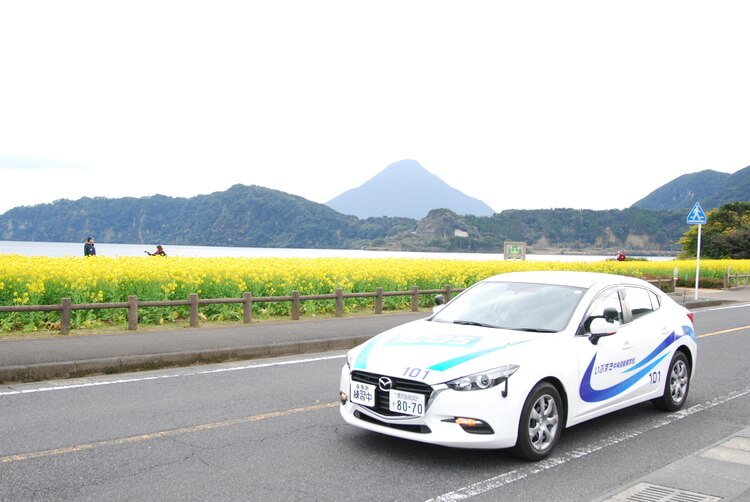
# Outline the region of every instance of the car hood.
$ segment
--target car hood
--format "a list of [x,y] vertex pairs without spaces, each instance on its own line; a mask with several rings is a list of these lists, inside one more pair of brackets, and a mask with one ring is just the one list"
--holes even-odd
[[520,364],[520,350],[528,353],[530,344],[550,334],[529,333],[509,330],[418,320],[394,328],[380,334],[354,349],[351,354],[352,369],[373,373],[418,380],[432,385],[449,381],[453,379],[509,364]]

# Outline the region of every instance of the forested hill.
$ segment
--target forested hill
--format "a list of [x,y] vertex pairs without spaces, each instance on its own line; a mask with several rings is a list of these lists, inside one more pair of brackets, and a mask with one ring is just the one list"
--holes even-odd
[[644,198],[635,203],[632,207],[655,210],[688,211],[696,202],[700,203],[704,210],[711,210],[733,202],[750,202],[750,166],[731,174],[710,170],[683,175],[657,189]]
[[7,240],[50,241],[60,242],[81,241],[91,234],[99,242],[132,243],[157,243],[257,247],[318,247],[341,248],[348,243],[342,238],[357,222],[356,218],[343,215],[323,205],[312,203],[300,197],[256,186],[235,185],[226,191],[188,198],[173,198],[159,195],[141,198],[83,198],[76,201],[60,200],[53,203],[12,209],[0,217],[0,238]]
[[158,195],[140,198],[83,198],[75,201],[61,200],[48,204],[13,209],[0,216],[0,240],[70,242],[82,242],[91,234],[98,242],[232,246],[251,247],[385,249],[401,250],[502,252],[504,240],[526,241],[534,251],[555,248],[593,252],[623,248],[632,253],[673,252],[679,249],[678,240],[687,231],[686,214],[635,208],[601,211],[565,209],[504,211],[489,217],[459,216],[446,209],[436,209],[420,220],[396,217],[359,218],[342,214],[325,205],[312,202],[301,197],[257,186],[236,185],[225,191],[188,198],[175,198]]

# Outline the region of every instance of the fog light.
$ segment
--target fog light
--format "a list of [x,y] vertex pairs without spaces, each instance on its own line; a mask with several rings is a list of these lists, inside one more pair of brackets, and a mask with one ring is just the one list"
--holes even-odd
[[455,423],[463,427],[473,427],[482,426],[485,424],[478,420],[470,418],[465,418],[459,417],[455,419]]
[[463,417],[456,417],[452,419],[443,419],[444,422],[454,423],[460,426],[464,432],[472,434],[493,434],[494,432],[492,428],[488,423],[478,419]]
[[348,395],[346,392],[340,391],[340,399],[342,406],[344,403],[345,405],[348,400]]

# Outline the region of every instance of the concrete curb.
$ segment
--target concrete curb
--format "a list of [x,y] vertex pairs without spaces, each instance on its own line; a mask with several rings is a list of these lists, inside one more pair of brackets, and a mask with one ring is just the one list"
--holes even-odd
[[237,360],[244,360],[340,350],[347,350],[368,340],[371,336],[354,336],[275,344],[225,348],[132,356],[120,356],[74,361],[57,362],[18,366],[9,366],[0,368],[0,383],[26,383],[53,379],[76,378],[87,376],[159,369],[163,368],[216,363]]

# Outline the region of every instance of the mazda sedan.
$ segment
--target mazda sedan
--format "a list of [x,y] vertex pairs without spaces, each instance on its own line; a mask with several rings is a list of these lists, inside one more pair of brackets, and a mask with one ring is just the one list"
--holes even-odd
[[430,317],[405,324],[382,333],[350,351],[340,377],[340,412],[345,422],[364,429],[402,438],[451,447],[512,449],[525,460],[541,460],[551,453],[565,428],[649,400],[660,410],[675,411],[684,406],[696,363],[697,352],[692,313],[646,281],[625,276],[579,272],[520,272],[497,275],[477,283],[444,305],[437,306]]

